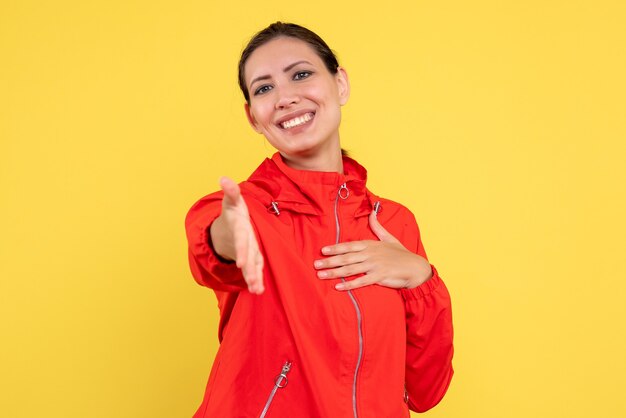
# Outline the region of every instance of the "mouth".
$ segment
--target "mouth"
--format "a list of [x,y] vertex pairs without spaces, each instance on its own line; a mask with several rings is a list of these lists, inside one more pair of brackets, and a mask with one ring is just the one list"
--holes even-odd
[[314,112],[308,112],[303,114],[283,121],[278,124],[283,129],[287,130],[304,125],[311,121],[314,118],[315,114]]

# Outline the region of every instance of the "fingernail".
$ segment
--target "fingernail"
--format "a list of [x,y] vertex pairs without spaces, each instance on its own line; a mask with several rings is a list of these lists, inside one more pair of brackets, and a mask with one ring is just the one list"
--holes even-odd
[[323,247],[321,251],[322,251],[322,253],[326,254],[330,252],[330,248],[328,247]]
[[323,263],[321,262],[323,261],[317,260],[314,262],[314,266],[317,268],[318,268],[322,267]]
[[343,283],[339,283],[335,285],[335,289],[338,290],[343,290],[345,289],[345,285]]
[[318,272],[318,277],[323,278],[324,278],[328,277],[328,273],[325,271],[322,271]]

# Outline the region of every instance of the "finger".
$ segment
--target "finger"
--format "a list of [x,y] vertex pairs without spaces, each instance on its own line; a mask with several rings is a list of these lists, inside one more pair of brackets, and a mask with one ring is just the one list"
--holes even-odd
[[262,285],[260,277],[258,275],[258,270],[256,264],[253,262],[249,262],[251,263],[246,264],[242,270],[242,273],[246,282],[249,291],[254,294],[259,294],[262,290]]
[[245,261],[243,271],[245,279],[249,286],[249,289],[256,289],[258,281],[257,280],[257,271],[256,264],[257,260],[256,255],[256,243],[253,238],[248,234],[246,237],[247,242],[246,247]]
[[257,272],[257,276],[259,280],[259,284],[260,286],[257,294],[260,294],[264,292],[263,274],[263,270],[264,262],[263,257],[261,253],[257,251],[257,260],[256,264]]
[[253,236],[249,244],[250,250],[248,257],[250,261],[249,266],[249,274],[250,278],[249,282],[249,291],[254,294],[261,294],[264,292],[263,279],[262,268],[263,270],[263,259],[262,255],[259,250],[256,242]]
[[335,285],[335,289],[341,291],[345,291],[355,289],[366,286],[371,285],[376,283],[375,277],[371,275],[365,275],[358,278],[351,280],[342,282]]
[[262,294],[264,290],[263,286],[261,281],[257,280],[256,276],[255,278],[254,276],[253,280],[248,281],[248,291],[253,294]]
[[352,264],[361,263],[367,259],[367,255],[364,251],[352,252],[344,254],[333,256],[324,259],[314,260],[314,267],[317,269],[325,269],[344,266]]
[[233,206],[237,204],[239,200],[240,196],[240,189],[238,185],[231,179],[225,176],[220,178],[220,186],[224,193],[224,203]]
[[379,239],[381,241],[388,242],[399,243],[399,241],[381,225],[377,218],[377,215],[375,211],[371,211],[373,212],[369,216],[369,220],[370,228]]
[[249,236],[250,232],[245,227],[241,226],[236,226],[233,232],[234,245],[235,251],[235,258],[237,267],[241,268],[246,265],[248,261],[249,243]]
[[351,264],[353,265],[344,266],[332,269],[318,271],[317,274],[318,278],[323,279],[333,279],[347,277],[368,272],[369,270],[369,265],[366,263]]
[[345,254],[345,253],[362,251],[366,249],[368,244],[373,241],[361,240],[363,241],[354,241],[337,244],[323,247],[320,251],[325,255],[334,255]]

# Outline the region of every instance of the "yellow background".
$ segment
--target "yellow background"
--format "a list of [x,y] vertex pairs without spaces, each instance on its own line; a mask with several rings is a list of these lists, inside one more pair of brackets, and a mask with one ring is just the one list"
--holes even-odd
[[253,32],[278,19],[296,22],[316,30],[338,53],[352,80],[352,97],[344,110],[342,144],[369,169],[372,191],[403,202],[416,213],[431,261],[438,266],[453,296],[456,337],[455,379],[444,401],[425,416],[453,418],[626,417],[626,316],[625,221],[626,9],[623,1],[406,1],[385,3],[262,1],[248,3],[207,1],[1,1],[0,11],[0,417],[103,418],[190,417],[200,402],[217,344],[215,299],[209,290],[197,286],[188,272],[183,219],[193,201],[216,189],[220,174],[243,180],[272,149],[247,126],[236,82],[237,55]]

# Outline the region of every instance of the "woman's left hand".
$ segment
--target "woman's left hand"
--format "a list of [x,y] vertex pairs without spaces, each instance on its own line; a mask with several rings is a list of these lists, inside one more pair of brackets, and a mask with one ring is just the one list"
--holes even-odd
[[329,257],[314,261],[314,266],[320,279],[336,279],[360,274],[364,275],[354,279],[334,285],[337,290],[349,290],[369,285],[376,284],[392,288],[414,288],[428,280],[432,275],[432,270],[428,260],[408,250],[378,222],[375,212],[371,212],[369,219],[370,227],[380,241],[367,240],[347,242],[321,248],[322,253]]

